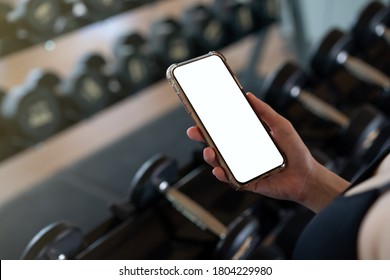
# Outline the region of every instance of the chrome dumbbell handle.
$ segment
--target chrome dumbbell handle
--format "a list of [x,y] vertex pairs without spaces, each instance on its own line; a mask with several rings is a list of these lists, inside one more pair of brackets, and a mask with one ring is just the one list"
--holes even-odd
[[314,95],[304,90],[297,86],[292,88],[290,94],[294,97],[296,97],[299,102],[308,110],[315,115],[319,117],[333,122],[337,124],[342,127],[347,127],[350,122],[349,117],[330,105]]
[[374,67],[359,59],[350,55],[346,52],[340,52],[337,56],[337,62],[345,67],[349,72],[362,81],[367,83],[376,85],[386,90],[390,89],[390,78],[385,74],[380,71]]
[[222,239],[226,236],[227,232],[227,227],[223,224],[209,212],[197,203],[187,196],[178,190],[174,188],[170,188],[168,182],[162,182],[159,186],[159,191],[165,193],[166,197],[178,211],[199,227],[204,230],[208,229]]

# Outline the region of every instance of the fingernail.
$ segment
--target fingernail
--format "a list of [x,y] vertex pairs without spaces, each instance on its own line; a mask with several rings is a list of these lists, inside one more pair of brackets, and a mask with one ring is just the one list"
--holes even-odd
[[214,159],[212,158],[216,155],[214,155],[214,151],[211,149],[207,149],[204,154],[205,160],[210,162]]

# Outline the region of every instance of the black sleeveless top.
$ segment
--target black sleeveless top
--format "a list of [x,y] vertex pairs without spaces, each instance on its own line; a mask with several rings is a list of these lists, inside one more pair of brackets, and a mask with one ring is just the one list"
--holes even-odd
[[[340,195],[324,209],[311,220],[302,233],[296,245],[293,257],[295,259],[311,259],[322,260],[337,259],[352,260],[358,258],[357,251],[358,234],[361,223],[366,213],[374,202],[376,201],[381,194],[390,189],[390,181],[383,186],[350,196]],[[384,158],[390,151],[390,149],[386,149],[346,191],[352,188],[361,182],[372,176],[373,173]]]

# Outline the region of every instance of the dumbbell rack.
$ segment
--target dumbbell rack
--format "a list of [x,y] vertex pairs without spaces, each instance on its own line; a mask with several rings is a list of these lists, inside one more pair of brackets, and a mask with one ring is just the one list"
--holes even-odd
[[[105,20],[116,14],[137,8],[141,6],[150,4],[154,0],[148,1],[132,1],[124,0],[108,3],[101,3],[93,4],[93,1],[65,0],[56,0],[51,6],[47,4],[51,2],[37,1],[33,2],[13,0],[2,0],[4,19],[4,25],[16,33],[25,33],[21,37],[14,34],[9,38],[5,37],[6,42],[0,51],[0,56],[5,56],[14,52],[28,48],[38,43],[45,43],[46,40],[51,40],[51,37],[59,36],[76,30],[99,20]],[[43,25],[38,21],[43,20],[50,20],[50,24]],[[104,7],[103,5],[109,5]]]
[[[42,210],[50,212],[49,205],[56,204],[66,208],[64,217],[72,217],[76,219],[80,218],[84,231],[91,230],[109,212],[104,204],[123,197],[125,180],[130,180],[132,175],[139,165],[154,153],[167,150],[184,163],[195,145],[185,137],[185,129],[191,123],[179,105],[179,101],[166,82],[161,81],[97,114],[55,135],[37,146],[27,149],[0,163],[0,177],[2,182],[0,206],[7,213],[17,213],[23,217],[28,217],[27,211],[31,215],[45,215],[33,205],[42,205]],[[55,39],[56,47],[53,51],[46,51],[43,45],[33,46],[25,50],[8,55],[0,60],[1,85],[7,88],[21,84],[31,67],[40,67],[56,71],[60,75],[66,76],[81,53],[93,50],[112,60],[111,45],[120,33],[129,30],[129,26],[139,31],[146,33],[150,22],[156,14],[178,16],[186,3],[182,1],[173,0],[159,2],[113,17],[108,20],[94,24]],[[144,127],[151,127],[153,132],[162,125],[167,125],[167,121],[182,120],[176,132],[169,137],[162,137],[162,143],[150,149],[143,147],[145,151],[130,164],[126,163],[128,169],[121,171],[121,187],[110,186],[117,183],[118,178],[113,177],[109,185],[98,181],[97,194],[90,190],[95,188],[95,179],[79,172],[81,168],[98,162],[104,165],[104,160],[109,164],[104,168],[110,168],[109,160],[105,160],[105,149],[118,145],[123,149],[120,153],[131,159],[132,149],[139,150],[139,146],[133,148],[131,143],[143,144],[138,135],[144,134]],[[283,49],[277,29],[272,28],[268,37],[263,64],[257,69],[259,74],[267,73],[288,55]],[[247,62],[242,55],[249,53],[257,37],[253,35],[243,39],[239,42],[223,50],[233,69],[240,71]],[[58,218],[50,216],[42,218],[41,222],[24,226],[15,221],[9,221],[7,227],[15,232],[22,232],[19,247],[11,255],[14,259],[28,241],[24,235],[32,237],[40,228]],[[94,205],[98,205],[99,209],[82,205],[84,214],[75,218],[73,211],[69,205],[80,206],[80,197],[87,199]],[[40,196],[48,190],[56,192],[57,188],[64,192],[62,197],[54,196],[51,202]],[[23,205],[16,203],[30,199],[35,202]],[[69,53],[69,48],[76,46],[77,51]],[[24,209],[31,206],[31,212]],[[176,143],[180,143],[179,147],[173,147]],[[130,144],[124,145],[125,139]],[[207,3],[211,1],[205,1],[194,1]]]
[[[209,259],[212,254],[218,238],[209,232],[201,230],[174,209],[167,200],[161,199],[156,205],[124,220],[111,218],[89,233],[85,238],[93,240],[76,258],[85,259]],[[227,185],[217,181],[210,173],[210,168],[202,164],[181,177],[181,181],[187,181],[179,186],[179,190],[198,202],[209,211],[217,216],[221,222],[228,224],[235,217],[239,215],[244,211],[251,208],[255,212],[261,200],[261,196],[254,196],[244,192],[237,193],[230,189]],[[278,220],[276,213],[269,212],[268,220],[270,224]],[[264,233],[270,230],[265,222],[263,229]]]

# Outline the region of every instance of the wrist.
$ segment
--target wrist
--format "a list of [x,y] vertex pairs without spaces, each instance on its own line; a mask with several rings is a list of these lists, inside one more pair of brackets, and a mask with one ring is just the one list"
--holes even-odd
[[347,181],[333,172],[329,170],[319,163],[313,159],[313,170],[310,174],[305,184],[303,198],[301,203],[316,213],[320,211],[325,207],[335,198],[348,188],[351,183]]

